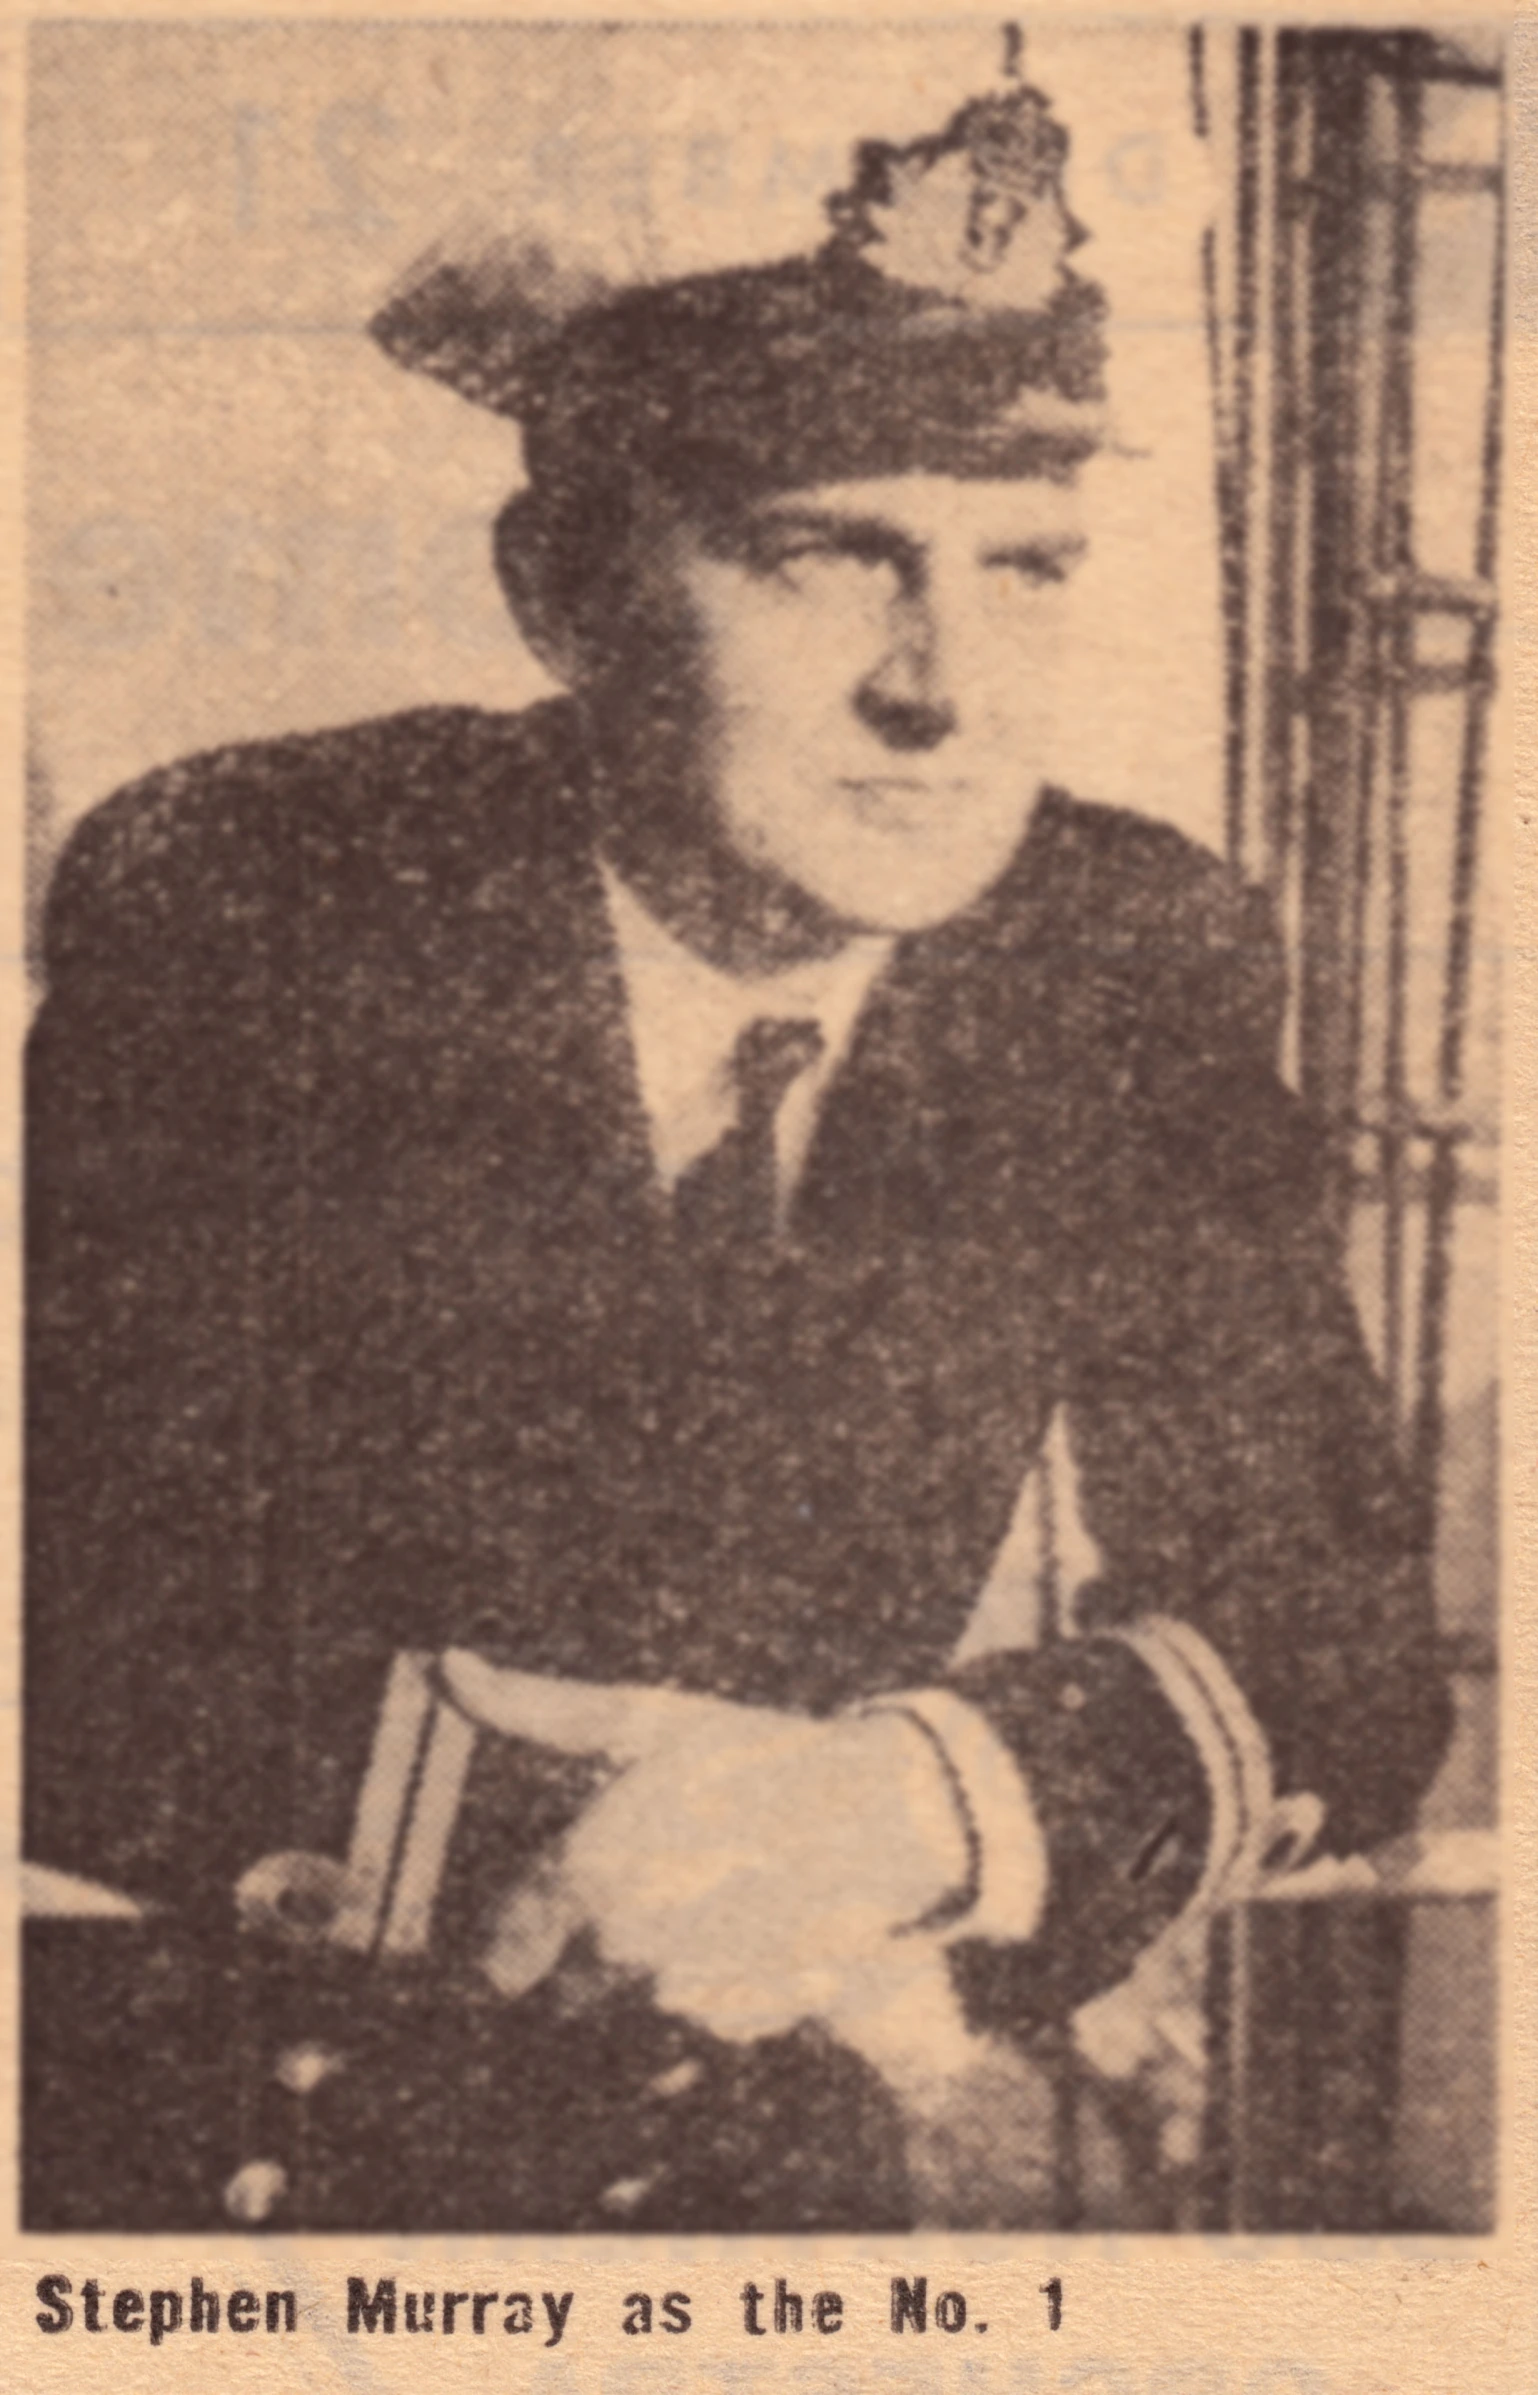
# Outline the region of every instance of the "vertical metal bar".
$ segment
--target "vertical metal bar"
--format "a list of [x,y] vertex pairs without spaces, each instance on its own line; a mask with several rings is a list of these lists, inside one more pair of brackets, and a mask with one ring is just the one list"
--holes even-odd
[[1288,954],[1293,959],[1282,1045],[1281,1069],[1295,1086],[1301,1084],[1304,843],[1301,828],[1307,747],[1304,737],[1308,611],[1307,561],[1312,537],[1312,418],[1308,316],[1314,187],[1312,164],[1314,109],[1308,36],[1290,30],[1278,38],[1277,210],[1272,336],[1276,360],[1273,390],[1276,412],[1272,443],[1272,573],[1267,738],[1268,779],[1266,835],[1268,878]]
[[1444,1425],[1442,1379],[1446,1345],[1446,1322],[1451,1280],[1451,1237],[1459,1187],[1458,1134],[1444,1128],[1433,1135],[1426,1185],[1426,1249],[1422,1276],[1416,1400],[1410,1439],[1409,1476],[1422,1536],[1429,1549],[1435,1531]]
[[1395,590],[1388,622],[1386,846],[1388,890],[1387,1005],[1384,1069],[1386,1119],[1381,1137],[1385,1199],[1383,1306],[1384,1375],[1397,1411],[1402,1411],[1405,1359],[1405,1248],[1410,1104],[1406,1075],[1409,961],[1409,834],[1412,682],[1414,666],[1413,379],[1422,92],[1418,74],[1402,59],[1392,84],[1396,137],[1391,213],[1391,257],[1385,341],[1382,428],[1389,569]]
[[1302,425],[1298,369],[1296,272],[1302,190],[1296,162],[1301,100],[1296,43],[1285,34],[1276,39],[1273,97],[1272,235],[1269,284],[1270,412],[1265,686],[1261,745],[1263,784],[1261,813],[1267,886],[1279,894],[1291,835],[1293,734],[1296,704],[1296,547]]
[[1363,260],[1360,230],[1366,172],[1366,102],[1373,47],[1366,36],[1306,34],[1312,126],[1308,268],[1311,509],[1308,552],[1307,707],[1309,769],[1301,817],[1298,1071],[1303,1093],[1332,1124],[1348,1120],[1355,1094],[1344,1073],[1344,929],[1349,918],[1359,714],[1362,701],[1360,586]]
[[[1493,604],[1474,618],[1468,660],[1469,679],[1460,767],[1451,910],[1439,1061],[1440,1096],[1444,1104],[1456,1104],[1461,1095],[1472,949],[1473,901],[1490,708],[1492,699],[1496,618]],[[1505,231],[1504,191],[1495,195],[1496,216],[1486,398],[1482,436],[1481,481],[1474,564],[1476,578],[1493,586],[1496,565],[1503,384]]]
[[1235,302],[1234,306],[1232,444],[1229,497],[1230,533],[1226,543],[1225,612],[1227,616],[1225,778],[1225,849],[1230,860],[1241,872],[1246,866],[1247,695],[1251,666],[1250,556],[1253,526],[1252,495],[1259,199],[1259,102],[1261,67],[1261,34],[1248,26],[1237,35],[1237,164],[1235,202]]
[[1237,861],[1254,879],[1267,875],[1271,861],[1267,822],[1271,811],[1269,745],[1274,678],[1273,540],[1276,529],[1276,372],[1274,321],[1279,252],[1285,236],[1278,222],[1278,34],[1269,28],[1256,33],[1253,150],[1252,302],[1254,321],[1250,349],[1250,441],[1248,462],[1245,627],[1247,652],[1243,688],[1243,756],[1240,791],[1242,818]]
[[[1452,1231],[1459,1190],[1458,1128],[1447,1120],[1461,1098],[1472,961],[1473,916],[1479,833],[1493,685],[1496,618],[1493,601],[1477,615],[1471,629],[1467,662],[1468,680],[1460,761],[1438,1071],[1438,1100],[1443,1122],[1433,1150],[1426,1203],[1426,1251],[1421,1298],[1417,1401],[1412,1443],[1413,1482],[1424,1504],[1428,1537],[1435,1520],[1444,1425],[1443,1377],[1451,1277]],[[1493,194],[1495,213],[1489,339],[1481,449],[1480,493],[1474,552],[1475,577],[1492,588],[1496,565],[1503,384],[1505,228],[1504,191]]]
[[[1386,363],[1380,360],[1374,421],[1361,429],[1361,449],[1375,456],[1372,521],[1364,560],[1366,589],[1361,607],[1361,691],[1355,783],[1355,814],[1345,989],[1344,1078],[1355,1104],[1362,1098],[1369,916],[1373,892],[1376,820],[1379,806],[1380,728],[1392,660],[1380,593],[1394,581],[1394,471],[1390,450]],[[1363,249],[1372,256],[1372,211],[1382,204],[1369,196],[1363,227]],[[1386,344],[1386,325],[1377,326],[1380,346]]]
[[1214,476],[1218,529],[1219,577],[1222,618],[1224,710],[1223,787],[1225,853],[1233,860],[1237,823],[1243,818],[1242,747],[1239,736],[1245,664],[1242,620],[1245,528],[1234,450],[1232,408],[1224,346],[1223,296],[1218,229],[1209,223],[1201,237],[1200,262],[1209,382],[1215,439]]

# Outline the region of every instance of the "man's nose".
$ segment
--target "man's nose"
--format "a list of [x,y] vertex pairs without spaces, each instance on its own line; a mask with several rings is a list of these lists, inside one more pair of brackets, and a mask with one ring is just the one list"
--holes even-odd
[[855,712],[892,750],[916,752],[934,749],[957,730],[957,710],[948,688],[938,631],[930,608],[921,604],[904,610],[904,619],[896,628],[896,637],[879,664],[860,683],[854,695]]

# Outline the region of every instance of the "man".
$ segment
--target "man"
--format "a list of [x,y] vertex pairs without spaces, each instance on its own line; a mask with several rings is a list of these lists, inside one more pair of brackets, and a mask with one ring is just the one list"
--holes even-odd
[[[128,2157],[138,2216],[414,2227],[874,2225],[1050,2216],[1049,2107],[1032,2044],[1313,1837],[1344,1853],[1405,1826],[1446,1734],[1421,1555],[1329,1232],[1318,1138],[1272,1070],[1279,967],[1258,905],[1174,832],[1043,789],[1052,674],[1105,419],[1101,298],[1071,267],[1061,128],[1019,85],[903,151],[868,144],[816,257],[616,293],[572,292],[527,258],[475,283],[442,266],[380,318],[384,343],[521,421],[530,483],[499,526],[498,561],[521,626],[571,695],[511,721],[443,711],[193,761],[126,792],[83,826],[56,877],[32,1091],[28,1837],[36,1861],[131,1896],[137,2088],[95,2115],[97,2187]],[[82,2136],[70,2013],[34,2003],[31,2216],[90,2209],[58,2157]],[[163,2106],[185,2119],[184,2158],[145,2160]]]

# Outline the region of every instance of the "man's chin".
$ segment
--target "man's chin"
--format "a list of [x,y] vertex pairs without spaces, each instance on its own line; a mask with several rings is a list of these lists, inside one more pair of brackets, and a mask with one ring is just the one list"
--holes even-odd
[[967,878],[956,875],[953,859],[937,863],[911,856],[885,863],[883,869],[802,878],[801,885],[830,916],[867,935],[906,936],[938,928],[975,904],[1001,876],[1009,861],[1007,855]]
[[971,842],[957,838],[969,811],[959,800],[940,804],[896,790],[878,793],[863,816],[852,812],[847,796],[828,809],[818,837],[784,840],[772,861],[774,868],[830,916],[870,934],[903,935],[934,929],[974,906],[1006,872],[1024,836],[1029,815],[974,824]]

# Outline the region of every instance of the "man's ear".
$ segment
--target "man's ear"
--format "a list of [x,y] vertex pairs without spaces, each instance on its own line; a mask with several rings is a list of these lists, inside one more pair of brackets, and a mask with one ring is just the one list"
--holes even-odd
[[500,512],[493,531],[493,556],[499,584],[521,633],[536,657],[557,680],[570,689],[582,679],[588,656],[569,603],[570,561],[562,572],[548,517],[529,490],[516,493]]

